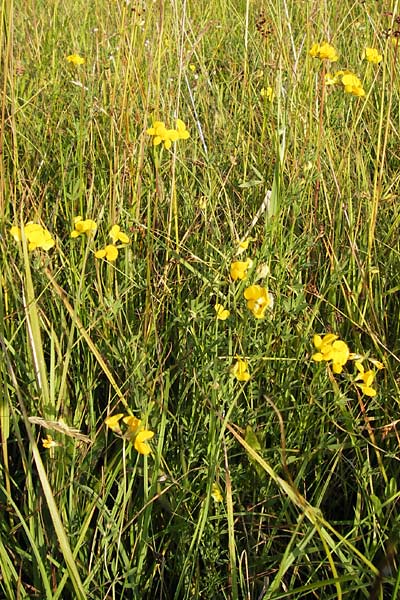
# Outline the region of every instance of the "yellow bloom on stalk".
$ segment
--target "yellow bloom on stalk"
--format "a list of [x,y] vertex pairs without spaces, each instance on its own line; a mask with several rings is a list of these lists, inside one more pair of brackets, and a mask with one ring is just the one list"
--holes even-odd
[[79,55],[75,53],[66,57],[67,62],[68,62],[74,65],[81,65],[85,63],[85,59]]
[[273,307],[273,296],[269,293],[267,289],[259,285],[252,285],[247,288],[244,292],[244,296],[247,301],[247,306],[249,309],[257,319],[261,319],[265,317],[265,313],[267,309]]
[[142,428],[141,425],[141,420],[140,420],[133,416],[127,416],[123,418],[123,422],[128,426],[128,439],[133,442],[134,446],[136,450],[139,454],[147,455],[151,453],[151,449],[146,442],[154,437],[154,432]]
[[355,379],[355,381],[362,381],[362,383],[355,383],[361,390],[363,394],[367,396],[372,397],[376,396],[377,392],[372,386],[373,382],[375,378],[376,374],[375,372],[371,370],[365,371],[363,366],[360,361],[356,361],[355,365],[359,373]]
[[365,96],[365,92],[362,86],[360,79],[354,74],[350,72],[348,72],[342,75],[342,83],[346,92],[358,97],[362,97]]
[[368,47],[364,49],[363,58],[365,59],[371,63],[377,64],[382,61],[383,56],[379,53],[377,49]]
[[327,334],[322,337],[319,335],[315,335],[313,339],[314,346],[319,351],[311,356],[315,362],[325,361],[326,362],[332,362],[332,367],[333,373],[338,374],[342,372],[343,367],[352,356],[347,345],[344,341],[338,339],[338,336],[334,334]]
[[216,503],[219,503],[223,501],[223,496],[219,486],[215,481],[212,485],[211,494],[211,496]]
[[162,143],[166,149],[171,149],[172,143],[180,139],[188,139],[190,135],[184,123],[181,119],[176,119],[176,129],[167,129],[164,122],[160,121],[154,121],[152,126],[146,130],[147,135],[153,136],[153,145],[156,146]]
[[[41,248],[47,251],[56,244],[49,231],[41,226],[41,225],[30,222],[23,227],[25,237],[28,243],[28,250],[32,251],[38,248]],[[10,233],[16,241],[22,241],[22,233],[20,227],[14,226],[10,228]]]
[[267,86],[267,88],[265,88],[263,87],[260,92],[260,93],[262,97],[266,97],[269,102],[273,102],[275,95],[273,88],[271,86]]
[[120,427],[119,422],[124,415],[122,414],[124,413],[120,413],[115,415],[110,416],[105,419],[105,425],[113,431],[113,432],[121,434],[121,430]]
[[74,229],[70,234],[72,238],[76,238],[81,235],[85,234],[88,237],[93,237],[95,234],[97,229],[97,225],[94,220],[90,219],[83,220],[82,216],[78,216],[74,217],[73,221],[74,225]]
[[235,261],[231,263],[230,270],[230,274],[231,278],[235,281],[239,279],[242,280],[246,279],[248,269],[252,267],[253,262],[250,258],[245,261]]
[[128,244],[130,241],[128,236],[124,233],[123,233],[118,225],[113,225],[109,233],[110,238],[111,237],[113,244],[115,244],[119,241],[124,244]]
[[217,303],[214,307],[216,314],[217,319],[223,321],[227,319],[230,315],[230,311],[227,309],[225,309],[223,305]]
[[45,449],[50,449],[56,447],[61,446],[61,444],[53,439],[51,435],[47,435],[46,438],[42,438],[42,444]]
[[310,56],[314,58],[318,58],[322,60],[328,60],[332,62],[336,62],[339,58],[336,50],[333,46],[326,42],[322,43],[323,44],[315,43],[313,44],[309,52]]
[[176,119],[176,130],[178,134],[178,139],[188,139],[190,136],[190,134],[186,127],[185,123],[180,119]]
[[115,261],[117,259],[118,255],[118,250],[116,246],[112,244],[105,246],[105,248],[97,250],[95,253],[95,258],[101,259],[105,259],[111,262]]
[[240,357],[236,356],[237,362],[231,367],[231,373],[238,381],[247,382],[250,378],[250,374],[248,370],[248,362]]

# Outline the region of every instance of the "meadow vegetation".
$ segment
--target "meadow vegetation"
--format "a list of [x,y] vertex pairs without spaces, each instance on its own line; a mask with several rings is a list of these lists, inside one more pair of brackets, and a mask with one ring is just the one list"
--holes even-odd
[[0,436],[0,596],[8,600],[221,599],[397,599],[400,595],[396,553],[399,531],[399,298],[400,8],[397,1],[256,0],[73,0],[2,0],[1,38],[0,287]]

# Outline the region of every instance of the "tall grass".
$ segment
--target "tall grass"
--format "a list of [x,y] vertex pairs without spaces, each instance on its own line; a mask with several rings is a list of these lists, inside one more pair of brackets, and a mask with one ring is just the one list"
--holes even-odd
[[[281,0],[276,2],[160,0],[107,2],[2,0],[0,30],[2,57],[0,204],[0,341],[1,347],[0,596],[9,599],[201,599],[398,598],[400,578],[395,564],[399,530],[398,502],[399,322],[399,95],[398,2],[340,2]],[[364,395],[354,361],[348,360],[342,373],[335,373],[331,362],[314,362],[313,335],[333,332],[375,372],[376,397]],[[135,416],[154,434],[148,456],[138,452],[125,433],[106,426],[105,418],[118,413]],[[177,117],[190,129],[190,139],[154,146],[147,131],[157,119],[174,128]],[[9,230],[32,221],[49,230],[55,241],[54,248],[30,250],[23,229],[18,243]],[[275,300],[263,319],[256,319],[246,305],[243,291],[251,284],[266,286]],[[97,259],[94,252],[110,243],[109,230],[116,223],[130,236],[115,261]],[[350,70],[360,78],[366,96],[354,97],[340,83],[329,87],[325,74]],[[311,45],[328,40],[340,53],[337,64],[309,56]],[[97,222],[96,236],[71,237],[76,216]],[[230,263],[252,258],[246,280],[231,281]],[[251,379],[241,382],[231,373],[238,356],[247,362]],[[362,59],[365,47],[375,47],[384,57],[378,65]],[[231,310],[228,320],[216,319],[216,303]],[[86,60],[79,66],[65,60],[75,52]],[[238,255],[239,241],[250,240],[248,249]],[[48,434],[56,444],[42,446]]]

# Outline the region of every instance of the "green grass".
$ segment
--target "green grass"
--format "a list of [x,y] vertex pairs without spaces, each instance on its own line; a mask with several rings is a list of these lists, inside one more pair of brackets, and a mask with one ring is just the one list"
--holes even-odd
[[[0,596],[9,599],[234,599],[398,599],[400,574],[384,565],[396,560],[398,540],[400,302],[399,185],[399,52],[396,40],[398,2],[340,2],[281,0],[274,3],[241,1],[51,2],[2,0],[0,33],[2,48],[0,202],[0,435]],[[375,372],[376,397],[369,397],[356,385],[354,360],[348,360],[341,374],[334,374],[331,362],[314,362],[313,335],[333,332]],[[106,427],[105,418],[116,413],[132,414],[154,433],[149,456],[140,455],[129,440]],[[9,229],[31,221],[49,229],[56,243],[50,250],[28,250],[25,238],[16,243]],[[192,134],[167,148],[155,146],[146,131],[156,119],[172,127],[179,116]],[[254,318],[242,294],[253,283],[267,287],[275,301],[263,320]],[[324,72],[353,71],[362,81],[366,96],[359,98],[345,92],[342,85],[325,86]],[[113,262],[95,258],[94,252],[110,243],[109,230],[116,223],[131,239]],[[307,54],[313,43],[328,40],[338,49],[339,62],[330,64]],[[97,236],[70,238],[76,215],[97,221]],[[246,281],[230,279],[230,262],[252,258]],[[238,355],[247,361],[251,379],[239,383],[230,371]],[[384,57],[378,65],[362,60],[364,47],[376,47]],[[231,310],[227,321],[216,320],[216,302]],[[75,52],[86,59],[83,65],[69,64],[65,58]],[[59,445],[46,450],[41,441],[49,434]],[[238,242],[251,237],[248,249],[238,257]],[[377,371],[370,359],[381,361],[385,368]],[[224,501],[213,499],[217,483]]]

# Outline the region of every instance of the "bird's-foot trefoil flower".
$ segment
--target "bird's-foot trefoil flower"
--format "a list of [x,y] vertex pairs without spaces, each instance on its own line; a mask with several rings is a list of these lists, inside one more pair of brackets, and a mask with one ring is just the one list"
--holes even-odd
[[310,56],[314,58],[318,58],[322,60],[328,60],[332,62],[336,62],[339,58],[336,50],[332,45],[327,42],[323,42],[322,44],[314,43],[309,51]]
[[95,221],[91,219],[84,220],[81,215],[74,217],[73,221],[74,225],[74,228],[70,235],[71,235],[71,238],[76,238],[81,235],[85,234],[88,237],[93,237],[95,234],[97,229],[97,225]]
[[243,382],[247,382],[250,378],[250,374],[248,370],[248,362],[239,356],[236,356],[236,362],[231,368],[231,374],[239,381]]
[[224,308],[224,306],[218,303],[216,303],[214,307],[216,314],[216,318],[223,321],[227,319],[230,315],[230,311],[229,310]]
[[121,230],[119,225],[113,225],[109,233],[109,237],[111,237],[113,244],[115,244],[119,241],[123,244],[129,244],[130,240],[128,236],[123,232]]
[[377,64],[382,61],[383,57],[376,48],[366,47],[363,53],[363,58],[369,62],[372,63]]
[[336,374],[340,374],[348,360],[353,358],[354,356],[350,351],[346,343],[339,339],[337,335],[329,333],[322,337],[319,335],[315,335],[313,339],[313,343],[317,351],[312,357],[315,362],[319,362],[323,361],[332,363],[332,371]]
[[253,264],[252,260],[248,258],[246,261],[235,261],[231,263],[230,268],[230,275],[233,281],[246,279],[247,275],[247,271],[251,268]]
[[245,289],[244,296],[247,301],[247,306],[249,309],[257,319],[263,319],[265,315],[267,309],[271,309],[273,306],[273,297],[271,293],[269,293],[267,289],[259,285],[252,285]]
[[112,262],[116,260],[118,256],[118,249],[115,245],[111,244],[110,245],[106,245],[103,249],[100,249],[95,252],[95,258],[108,260],[108,261]]
[[68,62],[76,66],[81,65],[85,63],[85,59],[78,54],[74,53],[66,57],[67,62]]
[[[376,396],[377,392],[372,386],[376,375],[375,371],[369,370],[365,371],[363,366],[360,361],[356,361],[355,364],[358,374],[355,379],[356,385],[360,388],[362,393],[367,396],[372,397]],[[356,382],[361,381],[361,384]]]
[[[55,241],[49,231],[40,225],[30,222],[23,226],[23,232],[28,243],[28,250],[32,251],[38,248],[42,248],[46,251],[50,249],[55,245]],[[22,233],[20,227],[14,226],[10,228],[10,233],[16,241],[22,241]]]

